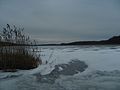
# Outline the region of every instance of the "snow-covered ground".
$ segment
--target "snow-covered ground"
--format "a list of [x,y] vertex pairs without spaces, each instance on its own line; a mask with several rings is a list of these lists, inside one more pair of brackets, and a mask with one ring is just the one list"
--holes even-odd
[[[43,60],[43,64],[38,67],[38,68],[31,70],[26,70],[24,71],[20,70],[17,72],[12,73],[8,72],[9,73],[1,72],[0,73],[0,90],[120,90],[120,46],[55,46],[46,46],[42,47],[41,45],[41,59]],[[75,60],[84,61],[88,66],[85,70],[84,72],[79,72],[73,75],[59,75],[58,77],[54,77],[50,76],[52,71],[55,70],[55,65],[57,65],[70,64],[68,63],[72,61]],[[59,67],[59,71],[61,71],[65,68]],[[54,78],[55,78],[55,82],[49,82],[50,80],[52,81],[53,79]],[[42,79],[43,80],[47,82],[41,82]],[[70,67],[73,67],[74,69],[75,65],[74,65]],[[48,78],[49,78],[49,80],[47,83]],[[41,79],[41,75],[43,78]],[[69,72],[71,70],[70,68]]]

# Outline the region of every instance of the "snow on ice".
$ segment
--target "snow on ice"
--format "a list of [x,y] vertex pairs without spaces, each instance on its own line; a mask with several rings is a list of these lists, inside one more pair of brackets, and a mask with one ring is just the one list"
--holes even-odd
[[[0,90],[120,90],[120,46],[106,46],[102,45],[104,46],[48,46],[41,46],[41,57],[44,63],[37,68],[36,69],[28,70],[22,71],[24,70],[19,70],[18,72],[10,73],[11,72],[6,73],[4,72],[0,72]],[[68,71],[71,72],[67,69],[65,67],[64,69],[62,65],[70,67],[69,66],[71,61],[75,61],[73,60],[78,60],[85,63],[85,64],[89,66],[83,70],[85,71],[81,72],[74,67],[78,66],[73,64],[71,65],[73,72],[75,69],[77,73],[75,73],[71,75],[70,74],[66,75],[62,73],[62,74],[60,73],[66,69],[66,74]],[[58,76],[54,77],[50,74],[53,73],[55,73],[57,72]],[[54,68],[57,66],[55,65],[58,65],[58,69]],[[52,73],[56,70],[58,70],[56,72]],[[51,81],[55,80],[54,81],[54,82]],[[44,81],[46,82],[41,82]],[[47,64],[46,62],[47,60]]]

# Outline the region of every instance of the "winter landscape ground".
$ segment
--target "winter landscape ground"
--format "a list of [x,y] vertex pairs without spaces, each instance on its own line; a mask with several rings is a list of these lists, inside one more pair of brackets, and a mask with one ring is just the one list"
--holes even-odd
[[41,53],[42,65],[35,69],[29,70],[19,70],[16,72],[4,72],[0,71],[0,90],[120,90],[120,46],[112,45],[106,46],[108,45],[100,45],[96,46],[92,45],[91,46],[87,45],[85,46],[41,46],[40,45],[38,54]]

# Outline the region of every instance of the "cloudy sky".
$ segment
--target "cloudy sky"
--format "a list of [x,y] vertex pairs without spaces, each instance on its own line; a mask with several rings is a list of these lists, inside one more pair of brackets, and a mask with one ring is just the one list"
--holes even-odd
[[65,42],[83,40],[95,40],[106,39],[114,35],[120,35],[120,0],[0,0],[0,30],[8,23],[12,25],[14,24],[15,25],[19,27],[24,27],[26,33],[30,34],[32,38],[36,39],[40,42],[42,43],[49,42]]

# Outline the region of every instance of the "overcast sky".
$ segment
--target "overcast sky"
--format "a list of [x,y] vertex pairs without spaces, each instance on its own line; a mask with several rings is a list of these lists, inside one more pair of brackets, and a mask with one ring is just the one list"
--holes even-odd
[[0,30],[8,23],[12,25],[14,24],[19,27],[23,27],[25,28],[25,32],[30,34],[32,38],[36,39],[42,43],[43,42],[65,42],[83,40],[95,40],[106,39],[114,35],[120,35],[120,0],[0,0]]

